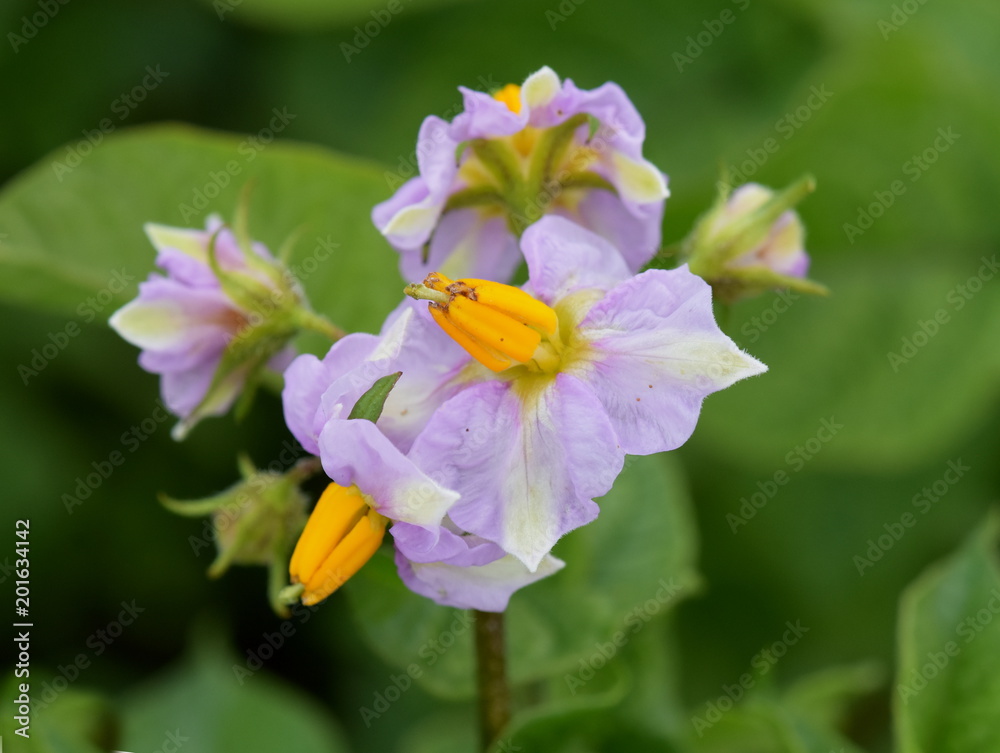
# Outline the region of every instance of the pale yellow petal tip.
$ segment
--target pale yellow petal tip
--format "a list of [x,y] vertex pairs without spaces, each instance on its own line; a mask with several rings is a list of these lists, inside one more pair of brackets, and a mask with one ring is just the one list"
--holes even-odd
[[402,209],[394,215],[379,231],[385,236],[407,236],[420,235],[433,229],[438,220],[440,209],[436,207],[416,205]]
[[137,297],[113,313],[108,321],[110,327],[129,343],[144,349],[164,349],[184,335],[178,321],[178,307],[168,302],[148,302]]
[[209,236],[205,230],[180,228],[152,223],[146,223],[143,228],[149,240],[157,251],[161,251],[167,248],[173,248],[193,258],[203,261],[207,259],[207,248]]
[[664,200],[670,195],[664,175],[652,164],[644,160],[633,160],[618,152],[614,152],[613,159],[617,174],[616,186],[627,199],[639,203],[649,203]]
[[[756,376],[765,373],[769,370],[768,366],[754,357],[744,350],[739,350],[739,354],[742,359],[741,369],[739,365],[732,370],[736,373],[735,380]],[[740,370],[744,373],[739,374]]]
[[561,83],[557,74],[550,67],[546,66],[527,77],[521,88],[521,101],[529,107],[538,107],[546,105],[554,98],[561,88]]

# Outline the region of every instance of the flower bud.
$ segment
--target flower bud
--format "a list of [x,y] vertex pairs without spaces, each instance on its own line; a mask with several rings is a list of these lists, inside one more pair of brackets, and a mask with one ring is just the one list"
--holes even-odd
[[804,228],[798,215],[792,208],[815,187],[813,179],[807,176],[780,193],[758,184],[748,182],[729,195],[729,187],[722,180],[719,198],[714,207],[702,217],[683,245],[682,254],[687,257],[690,269],[710,283],[719,297],[728,302],[760,293],[767,289],[785,287],[813,294],[827,294],[826,288],[805,278],[809,265],[809,257],[804,248]]
[[288,611],[276,596],[285,583],[285,569],[292,546],[305,525],[307,500],[299,486],[304,480],[318,471],[319,465],[315,458],[302,461],[286,473],[256,470],[247,458],[240,458],[241,480],[220,494],[200,500],[180,502],[161,494],[161,503],[170,511],[189,517],[211,515],[218,555],[208,570],[209,577],[216,578],[224,574],[231,565],[264,565],[271,569],[270,595],[272,604],[280,615]]

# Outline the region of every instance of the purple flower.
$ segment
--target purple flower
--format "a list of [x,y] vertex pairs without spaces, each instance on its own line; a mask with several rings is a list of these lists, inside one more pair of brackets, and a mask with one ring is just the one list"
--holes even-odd
[[450,123],[430,115],[421,126],[417,151],[420,175],[403,184],[394,196],[373,209],[373,222],[401,254],[401,269],[406,279],[421,279],[430,272],[508,281],[521,260],[517,238],[526,227],[548,213],[566,217],[604,236],[635,272],[658,250],[663,206],[668,194],[666,177],[641,155],[646,126],[621,88],[609,82],[593,90],[581,90],[546,67],[529,76],[521,88],[511,84],[493,96],[463,88],[464,110]]
[[[283,401],[287,425],[306,450],[322,456],[327,472],[340,483],[355,482],[363,489],[369,485],[344,474],[344,464],[367,470],[371,478],[394,474],[390,466],[404,464],[403,456],[437,407],[461,388],[458,377],[469,357],[430,319],[423,304],[407,299],[387,320],[379,336],[354,332],[336,343],[322,360],[310,354],[299,355],[286,371]],[[397,502],[394,512],[384,507],[378,511],[394,522],[390,531],[395,542],[397,568],[408,588],[445,606],[503,612],[513,592],[562,568],[562,562],[550,556],[534,572],[494,544],[462,531],[446,518],[440,525],[418,525],[399,515]],[[398,363],[407,366],[388,398],[376,426],[383,436],[379,441],[380,452],[358,457],[359,432],[374,430],[354,425],[369,422],[344,421],[353,406],[376,379],[392,372]],[[345,579],[342,566],[339,575],[329,581],[338,585]],[[433,484],[442,477],[439,471],[428,476]],[[386,499],[403,499],[400,494],[388,494]],[[416,468],[411,459],[404,459],[406,466]]]
[[289,567],[292,582],[302,585],[301,597],[304,604],[311,605],[325,599],[365,564],[380,547],[388,522],[407,525],[426,534],[430,547],[435,544],[445,514],[458,497],[456,493],[437,484],[404,456],[369,420],[334,420],[329,422],[319,438],[324,470],[333,481],[321,497],[296,545]]
[[[534,570],[563,534],[594,519],[599,511],[592,499],[608,492],[622,467],[625,454],[648,454],[677,448],[692,434],[705,396],[767,368],[742,351],[718,329],[713,317],[709,286],[684,268],[671,271],[651,270],[633,277],[620,257],[609,252],[607,241],[563,218],[549,217],[526,230],[522,244],[530,275],[526,291],[556,314],[558,322],[549,335],[542,329],[540,341],[528,359],[514,356],[518,347],[493,313],[484,311],[468,331],[477,333],[479,344],[520,362],[496,373],[473,361],[459,376],[466,386],[440,406],[414,443],[410,456],[462,495],[449,516],[462,529],[494,542]],[[481,309],[520,311],[523,301],[506,302],[497,291],[468,282]],[[515,332],[536,329],[532,310],[524,318],[514,315]],[[447,314],[465,294],[459,287],[448,304],[432,303]]]
[[[407,456],[437,482],[461,494],[448,516],[459,531],[492,543],[536,573],[561,535],[594,519],[599,511],[593,499],[607,493],[622,467],[625,454],[649,454],[679,447],[693,432],[703,399],[709,394],[767,369],[725,337],[714,322],[709,286],[686,269],[651,270],[635,276],[606,240],[564,218],[547,217],[526,230],[521,242],[531,278],[524,291],[478,280],[451,281],[429,275],[431,312],[403,308],[385,334],[377,343],[388,356],[380,368],[411,376],[409,396],[401,391],[392,410],[397,417],[418,416],[406,427]],[[335,388],[317,371],[301,378],[294,367],[288,371],[286,414],[311,416],[313,431],[325,419],[319,412],[323,400],[336,404]],[[433,329],[436,320],[478,357],[472,359],[461,346]]]
[[[296,329],[282,326],[273,312],[297,305],[302,295],[295,284],[279,271],[271,254],[260,243],[243,250],[231,231],[215,216],[208,219],[206,230],[183,229],[149,224],[144,229],[157,251],[156,263],[166,274],[153,274],[139,286],[138,297],[114,313],[108,323],[126,340],[142,349],[138,363],[147,371],[161,375],[161,393],[168,408],[182,420],[173,431],[178,440],[203,417],[224,414],[259,370],[266,366],[281,372],[295,354],[286,344]],[[220,280],[212,266],[210,248],[224,279]],[[270,301],[270,308],[258,307],[254,300]]]

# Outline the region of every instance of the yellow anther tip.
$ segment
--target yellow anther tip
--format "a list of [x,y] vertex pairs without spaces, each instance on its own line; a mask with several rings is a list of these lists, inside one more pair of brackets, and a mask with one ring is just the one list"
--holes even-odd
[[494,99],[503,103],[515,114],[519,114],[521,109],[521,86],[514,84],[508,84],[493,94]]
[[343,487],[331,482],[320,498],[297,544],[289,566],[289,573],[293,583],[305,585],[301,601],[306,605],[318,603],[335,591],[369,559],[379,547],[385,532],[386,519],[370,508],[360,491],[356,486]]

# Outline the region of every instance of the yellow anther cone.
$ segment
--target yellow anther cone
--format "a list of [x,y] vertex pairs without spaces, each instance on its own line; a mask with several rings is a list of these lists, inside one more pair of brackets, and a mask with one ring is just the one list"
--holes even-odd
[[378,549],[384,537],[387,520],[369,506],[356,486],[344,487],[331,483],[320,498],[298,542],[289,567],[292,582],[304,584],[302,603],[308,605],[318,603],[329,596],[364,565]]
[[431,300],[430,311],[436,322],[477,361],[496,373],[517,364],[526,364],[533,359],[544,337],[557,336],[558,318],[553,309],[516,287],[481,279],[462,279],[453,281],[439,273],[432,273],[426,277],[422,285],[408,285],[407,292],[415,298]]
[[521,104],[521,86],[514,84],[508,84],[493,94],[494,99],[504,103],[510,110],[516,114],[520,114]]

